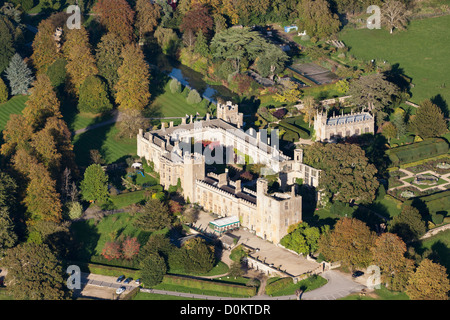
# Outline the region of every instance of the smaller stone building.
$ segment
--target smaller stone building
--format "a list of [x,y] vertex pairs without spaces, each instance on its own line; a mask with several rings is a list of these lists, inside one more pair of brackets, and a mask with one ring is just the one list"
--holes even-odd
[[366,133],[374,133],[374,118],[370,113],[366,112],[354,113],[343,115],[333,116],[328,118],[325,112],[317,112],[314,121],[314,126],[316,141],[329,142],[334,140],[339,137],[341,138],[360,135]]

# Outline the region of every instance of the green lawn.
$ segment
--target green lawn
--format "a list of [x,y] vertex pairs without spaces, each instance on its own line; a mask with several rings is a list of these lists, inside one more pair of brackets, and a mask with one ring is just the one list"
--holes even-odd
[[449,57],[450,47],[449,31],[450,21],[450,15],[439,17],[411,21],[406,32],[395,32],[391,35],[386,29],[350,29],[342,31],[339,38],[350,48],[349,53],[360,59],[368,60],[375,59],[379,61],[387,60],[391,65],[399,64],[399,68],[403,70],[406,75],[412,78],[414,86],[411,90],[412,94],[411,101],[419,103],[425,99],[430,99],[440,94],[447,104],[450,102],[450,84],[448,76],[450,71]]
[[445,231],[441,232],[432,237],[425,239],[414,245],[415,248],[418,253],[421,254],[426,250],[431,250],[431,257],[438,257],[440,264],[447,268],[447,274],[450,274],[450,230]]
[[6,124],[7,123],[9,119],[11,114],[21,114],[22,111],[25,107],[25,102],[27,101],[28,97],[28,96],[21,95],[19,96],[15,96],[13,97],[8,101],[2,104],[0,104],[0,131],[4,129]]
[[165,92],[155,98],[155,99],[152,103],[151,108],[155,114],[154,117],[184,117],[186,114],[195,116],[197,112],[202,116],[206,115],[205,100],[197,104],[190,105],[186,101],[185,95],[182,93],[176,93],[174,94],[170,91],[169,84],[166,84],[165,89],[164,87]]
[[389,290],[385,287],[381,285],[381,288],[374,291],[374,296],[359,296],[359,294],[353,294],[343,298],[337,300],[409,300],[409,298],[405,293],[401,292],[394,292]]
[[134,298],[133,300],[202,300],[200,299],[189,298],[177,296],[171,295],[155,294],[153,293],[139,292]]
[[89,151],[93,149],[98,149],[108,165],[109,164],[121,160],[130,155],[136,155],[137,151],[136,138],[134,137],[130,139],[127,138],[118,140],[116,137],[118,130],[114,125],[106,125],[74,136],[73,141],[77,164],[81,166],[86,166],[91,163],[90,158]]

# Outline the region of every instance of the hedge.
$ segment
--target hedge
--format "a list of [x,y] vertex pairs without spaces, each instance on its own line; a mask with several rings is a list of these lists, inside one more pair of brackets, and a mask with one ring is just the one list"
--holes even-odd
[[246,296],[250,297],[256,295],[256,287],[248,287],[240,285],[221,283],[215,281],[209,280],[204,280],[194,279],[187,277],[171,275],[165,275],[163,281],[159,286],[164,286],[164,284],[170,285],[174,285],[183,287],[203,290],[208,291],[213,291],[242,296]]
[[311,134],[304,129],[300,127],[298,127],[285,121],[281,121],[277,124],[279,124],[279,126],[294,132],[298,134],[302,139],[309,139]]
[[403,164],[409,163],[426,159],[447,153],[448,153],[449,149],[449,144],[443,139],[439,138],[435,138],[420,142],[391,149],[386,152],[390,158],[392,166],[399,166]]
[[293,284],[293,279],[290,277],[284,277],[286,278],[282,278],[271,283],[266,285],[265,290],[265,291],[267,295],[271,295],[277,292],[282,290],[287,287]]

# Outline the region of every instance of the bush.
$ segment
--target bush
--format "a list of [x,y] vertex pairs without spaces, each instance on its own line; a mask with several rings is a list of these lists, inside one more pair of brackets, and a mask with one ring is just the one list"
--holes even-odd
[[202,100],[202,99],[199,93],[194,89],[192,89],[189,93],[186,99],[187,103],[190,104],[196,104],[201,102]]
[[169,87],[170,85],[170,89],[173,94],[177,93],[181,93],[181,83],[176,79],[172,79],[170,82]]
[[81,204],[78,202],[71,202],[68,207],[69,211],[68,216],[69,214],[69,218],[73,220],[76,219],[80,218],[83,212],[83,208]]
[[293,284],[293,279],[290,277],[285,277],[287,278],[282,278],[276,281],[266,285],[265,291],[267,295],[271,295],[277,292],[282,290],[287,287]]
[[432,219],[432,221],[435,225],[439,225],[443,223],[444,219],[444,215],[442,214],[438,214],[436,213],[431,215]]
[[449,151],[449,147],[448,143],[444,140],[439,138],[433,139],[428,139],[424,141],[411,144],[391,149],[387,151],[389,157],[393,166],[400,166],[400,165],[417,161],[433,157],[447,153]]

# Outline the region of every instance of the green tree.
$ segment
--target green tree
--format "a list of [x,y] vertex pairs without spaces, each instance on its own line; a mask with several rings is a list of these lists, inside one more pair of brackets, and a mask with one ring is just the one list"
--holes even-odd
[[171,80],[169,84],[171,92],[174,94],[177,93],[181,93],[181,83],[175,78]]
[[389,231],[398,235],[407,243],[411,241],[419,239],[426,231],[426,226],[418,209],[409,205],[403,205],[402,210],[399,215],[395,216],[391,221],[388,228]]
[[6,78],[8,79],[11,91],[11,95],[16,95],[27,94],[33,80],[32,72],[20,55],[16,53],[12,58],[8,67],[5,71]]
[[281,244],[289,249],[296,251],[298,253],[305,254],[310,254],[314,252],[318,249],[318,241],[320,237],[320,230],[316,227],[311,227],[305,222],[304,222],[297,225],[294,230],[281,239]]
[[410,278],[406,288],[406,292],[411,299],[416,300],[448,300],[448,294],[450,290],[450,282],[448,278],[447,271],[445,267],[428,259],[424,259]]
[[194,52],[199,54],[204,57],[207,57],[209,54],[209,48],[207,42],[207,40],[202,30],[200,29],[197,33],[197,35],[194,47]]
[[98,202],[104,202],[109,199],[108,186],[108,177],[101,166],[97,164],[91,164],[86,170],[84,174],[84,178],[81,183],[80,188],[81,193],[84,200]]
[[340,21],[337,15],[333,13],[330,8],[330,4],[325,0],[301,0],[299,4],[298,10],[300,13],[300,18],[303,28],[307,31],[308,35],[323,38],[327,37],[338,32],[340,27]]
[[14,36],[12,30],[12,25],[8,18],[4,15],[0,15],[0,74],[9,66],[10,60],[13,56],[15,52],[14,45]]
[[16,242],[17,244],[18,237],[15,231],[15,227],[11,217],[9,208],[6,206],[0,206],[0,257],[2,258],[4,255],[6,250],[15,246]]
[[48,66],[46,73],[50,80],[52,85],[57,89],[61,88],[64,84],[66,81],[66,74],[67,76],[66,70],[67,60],[63,58],[59,58],[53,62],[50,66]]
[[2,262],[8,271],[6,278],[7,290],[17,300],[65,300],[70,298],[70,293],[67,289],[64,279],[64,273],[61,263],[46,244],[23,243],[13,248],[8,250],[6,255]]
[[83,83],[80,87],[79,93],[78,108],[81,112],[96,113],[103,113],[112,110],[113,106],[109,99],[107,85],[103,80],[103,79],[95,75],[91,75],[85,79]]
[[142,282],[144,283],[146,287],[150,287],[151,288],[161,283],[167,271],[167,267],[164,259],[157,253],[150,253],[145,259],[140,262],[140,266]]
[[166,204],[157,199],[149,199],[143,208],[141,212],[137,214],[136,218],[133,223],[138,228],[147,231],[156,231],[170,226],[172,221],[170,211]]
[[190,272],[201,273],[207,273],[213,268],[215,260],[214,255],[214,248],[211,246],[206,244],[205,240],[198,238],[193,239],[189,240],[183,245],[183,249],[186,250],[187,256],[187,261],[185,262],[185,266],[186,270]]
[[411,130],[424,139],[432,137],[442,136],[447,130],[447,124],[443,114],[439,107],[434,104],[429,100],[425,100],[418,109],[414,117],[411,119],[410,124]]
[[352,81],[349,88],[348,95],[352,95],[350,99],[352,103],[362,108],[367,108],[374,113],[381,111],[392,104],[393,98],[399,94],[399,88],[394,84],[386,80],[386,77],[382,74],[376,73],[365,76],[362,76],[358,79]]
[[188,104],[196,104],[201,102],[202,100],[201,96],[200,95],[197,90],[193,89],[189,92],[189,93],[186,99],[186,100]]
[[388,122],[384,124],[382,128],[382,134],[387,138],[389,143],[390,143],[391,139],[397,137],[398,135],[398,131],[395,125],[391,122]]
[[314,168],[322,170],[319,180],[319,187],[324,191],[324,196],[333,201],[349,202],[353,200],[363,203],[369,203],[374,200],[379,183],[375,177],[377,173],[376,167],[368,161],[364,151],[358,145],[352,144],[328,144],[316,143],[311,146],[305,148],[305,163],[314,167]]

